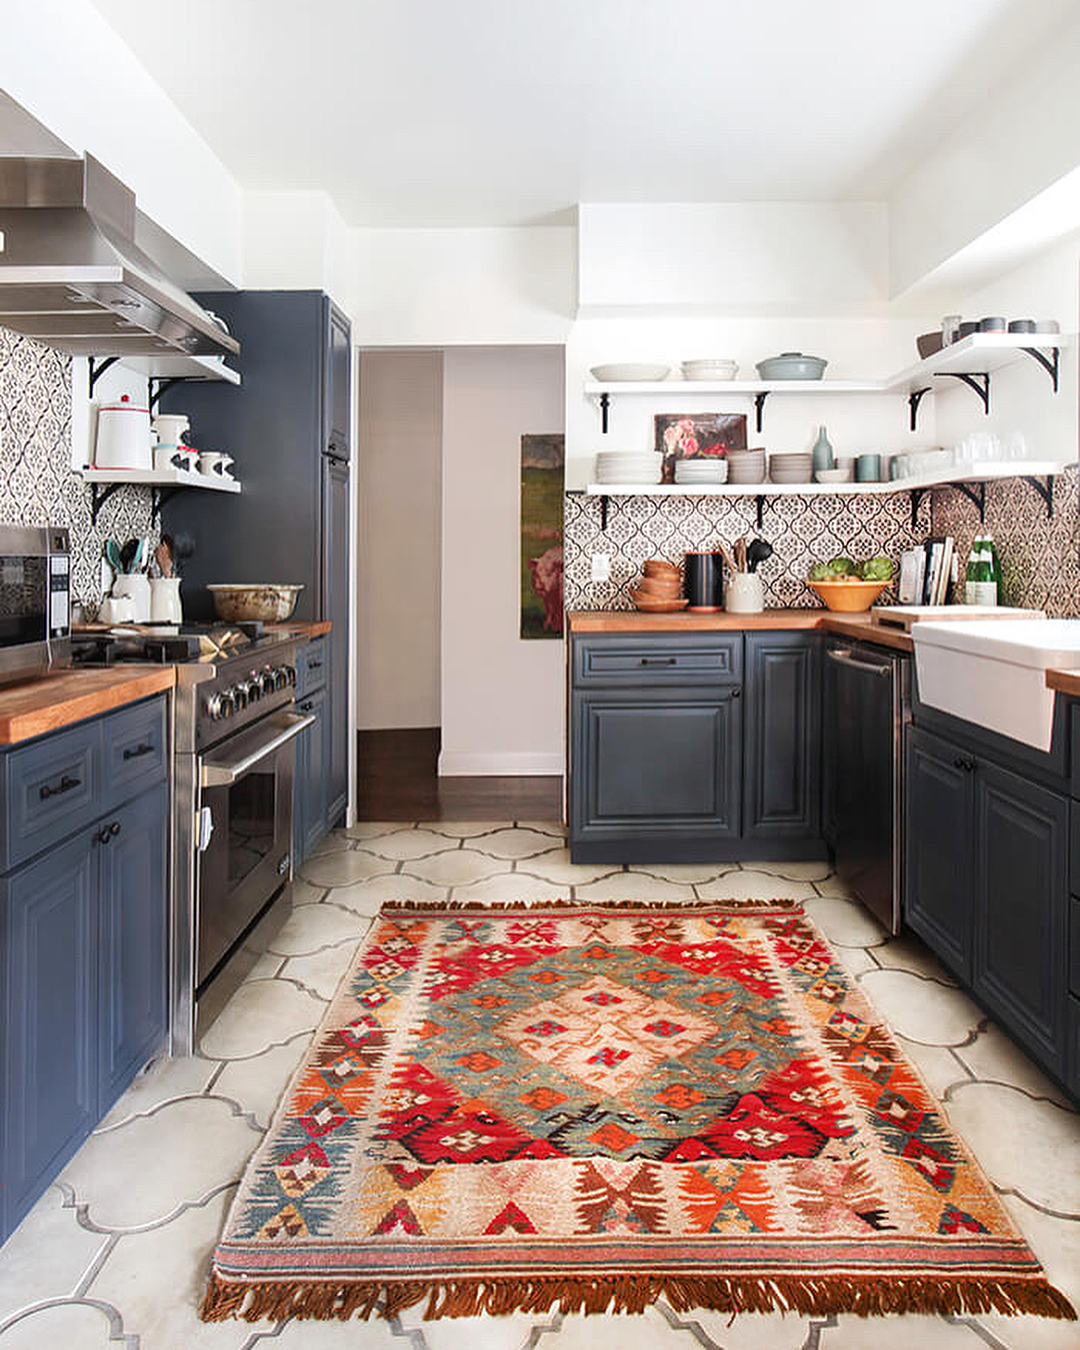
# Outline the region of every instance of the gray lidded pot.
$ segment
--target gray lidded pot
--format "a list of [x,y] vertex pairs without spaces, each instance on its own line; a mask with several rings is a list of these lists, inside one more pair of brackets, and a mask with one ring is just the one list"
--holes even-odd
[[786,352],[755,364],[759,377],[764,380],[820,380],[828,363],[826,359],[808,356],[798,352]]

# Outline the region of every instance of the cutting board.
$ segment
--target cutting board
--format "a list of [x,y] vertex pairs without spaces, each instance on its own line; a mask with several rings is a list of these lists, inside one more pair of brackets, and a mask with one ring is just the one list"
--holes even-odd
[[1014,607],[962,605],[932,605],[912,606],[899,605],[895,606],[875,606],[870,610],[873,621],[879,624],[908,631],[914,623],[926,620],[988,620],[998,618],[1045,618],[1044,611]]

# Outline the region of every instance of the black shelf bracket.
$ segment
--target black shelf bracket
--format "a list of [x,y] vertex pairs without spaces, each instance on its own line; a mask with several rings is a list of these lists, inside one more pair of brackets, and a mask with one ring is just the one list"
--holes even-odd
[[183,376],[167,377],[158,377],[150,376],[149,381],[149,407],[151,411],[155,410],[162,395],[175,385],[185,383],[187,378]]
[[910,391],[908,396],[909,414],[909,427],[911,432],[915,432],[917,427],[917,419],[919,406],[924,396],[932,391],[931,385]]
[[1035,476],[1024,476],[1023,481],[1029,484],[1045,503],[1047,512],[1047,519],[1053,519],[1053,475],[1047,475],[1044,481]]
[[107,357],[99,360],[90,355],[88,359],[88,394],[92,400],[97,382],[103,374],[120,360],[119,356]]
[[945,485],[951,487],[966,497],[978,508],[980,523],[985,523],[985,508],[986,486],[985,482],[975,483],[958,482]]
[[608,520],[609,497],[605,494],[600,497],[600,510],[601,530],[606,532]]
[[979,397],[983,405],[984,411],[988,416],[990,409],[990,386],[991,382],[989,372],[939,372],[935,374],[935,378],[954,378],[968,385]]
[[603,392],[599,398],[599,403],[601,419],[601,433],[607,435],[609,428],[609,420],[610,398],[608,392]]
[[763,527],[763,521],[764,495],[757,495],[756,500],[756,517],[757,529],[760,531]]
[[1034,347],[1025,347],[1020,349],[1037,361],[1047,372],[1051,380],[1053,392],[1057,394],[1059,387],[1059,348],[1055,346],[1049,349],[1052,355],[1048,356],[1042,351]]
[[186,485],[155,487],[152,490],[151,513],[151,526],[157,526],[164,504]]
[[756,433],[761,434],[763,426],[763,414],[765,402],[768,396],[768,390],[758,392],[754,397]]
[[910,493],[911,511],[911,527],[912,531],[916,531],[918,524],[918,514],[919,508],[924,498],[931,489],[927,487],[912,488]]
[[91,483],[91,515],[92,523],[96,526],[101,509],[104,505],[124,484],[119,482],[105,484]]

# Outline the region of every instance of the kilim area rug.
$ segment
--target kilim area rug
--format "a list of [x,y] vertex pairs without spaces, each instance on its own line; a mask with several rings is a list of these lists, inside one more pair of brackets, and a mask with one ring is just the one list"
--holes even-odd
[[780,901],[647,905],[386,905],[362,945],[240,1186],[215,1255],[202,1313],[205,1320],[388,1315],[426,1299],[428,1318],[483,1313],[639,1311],[661,1296],[677,1310],[840,1312],[1034,1313],[1072,1319],[1072,1306],[1048,1281],[971,1157],[873,1009],[796,903]]

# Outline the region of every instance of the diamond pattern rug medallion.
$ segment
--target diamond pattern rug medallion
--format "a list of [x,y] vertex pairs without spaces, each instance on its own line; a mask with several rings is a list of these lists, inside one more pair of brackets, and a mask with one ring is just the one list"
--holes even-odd
[[990,1186],[879,1018],[796,904],[771,902],[385,906],[360,949],[240,1186],[214,1259],[204,1319],[386,1316],[426,1299],[428,1317],[514,1312],[640,1310],[662,1295],[678,1311],[696,1306],[727,1311],[1017,1313],[1075,1316],[1016,1232]]

